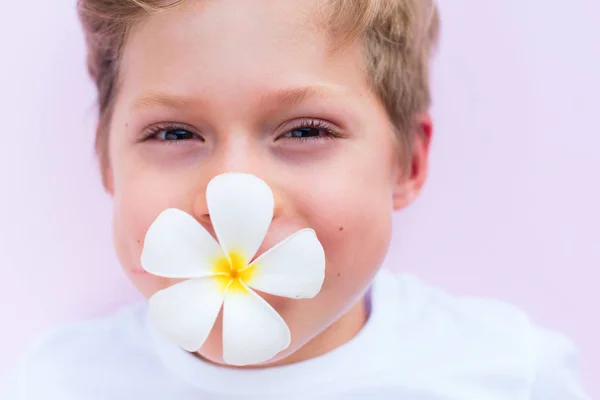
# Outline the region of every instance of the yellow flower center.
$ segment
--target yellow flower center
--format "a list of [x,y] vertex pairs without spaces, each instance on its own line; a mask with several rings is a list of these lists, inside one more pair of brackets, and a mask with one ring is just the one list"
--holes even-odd
[[249,268],[246,261],[240,253],[232,251],[229,255],[229,257],[221,257],[215,261],[213,270],[216,275],[215,278],[219,283],[222,290],[245,292],[247,291],[243,284],[251,279],[254,272],[254,266]]

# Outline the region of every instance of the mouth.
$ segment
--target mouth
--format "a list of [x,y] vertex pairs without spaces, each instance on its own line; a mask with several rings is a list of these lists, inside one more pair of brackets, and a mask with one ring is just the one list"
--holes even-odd
[[256,253],[250,262],[252,262],[258,258],[266,252],[270,250],[296,233],[303,229],[309,228],[308,226],[292,225],[283,225],[271,225],[264,239]]
[[[294,227],[294,229],[290,229],[290,227],[277,227],[275,228],[271,227],[264,240],[254,256],[249,262],[250,263],[257,259],[264,253],[268,251],[283,241],[296,232],[303,228]],[[130,269],[131,273],[138,276],[142,276],[151,275],[140,264],[139,266],[135,266]],[[214,233],[212,237],[215,237]]]
[[148,275],[150,274],[141,267],[135,267],[131,269],[131,272],[136,275]]

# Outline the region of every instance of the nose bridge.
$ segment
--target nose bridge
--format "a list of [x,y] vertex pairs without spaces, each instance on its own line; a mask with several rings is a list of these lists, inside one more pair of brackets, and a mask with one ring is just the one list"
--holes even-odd
[[[206,188],[211,179],[225,173],[243,173],[255,175],[267,183],[273,192],[275,203],[275,215],[278,211],[281,197],[278,193],[277,186],[274,181],[275,166],[269,166],[270,161],[267,155],[267,149],[262,148],[260,143],[252,134],[243,133],[232,134],[218,144],[211,155],[208,163],[202,166],[198,173],[202,183],[198,187],[193,211],[202,222],[210,224],[210,218],[206,198]],[[238,201],[244,201],[243,197]]]
[[222,140],[215,150],[213,157],[213,164],[215,168],[214,176],[224,173],[233,172],[247,173],[257,175],[260,168],[259,162],[261,157],[259,155],[260,149],[256,142],[251,134],[238,133],[229,135],[226,139]]

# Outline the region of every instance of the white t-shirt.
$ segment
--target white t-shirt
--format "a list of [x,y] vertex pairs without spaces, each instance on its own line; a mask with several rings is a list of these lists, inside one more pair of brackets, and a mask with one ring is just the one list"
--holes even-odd
[[382,270],[375,280],[370,294],[371,312],[367,324],[353,340],[323,356],[288,366],[250,370],[228,369],[204,362],[163,339],[148,320],[146,304],[130,306],[108,318],[77,323],[58,329],[38,340],[0,390],[0,400],[146,400],[305,399],[316,400],[320,399],[501,400],[576,400],[586,399],[578,380],[575,350],[567,339],[534,327],[524,314],[505,304],[481,299],[453,297],[427,285],[413,277]]

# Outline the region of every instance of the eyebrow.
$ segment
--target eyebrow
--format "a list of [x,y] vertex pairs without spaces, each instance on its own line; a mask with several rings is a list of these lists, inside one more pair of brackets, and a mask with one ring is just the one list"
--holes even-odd
[[[304,87],[282,89],[272,92],[263,94],[258,98],[257,103],[258,108],[269,106],[274,104],[281,107],[292,107],[297,106],[310,99],[325,98],[337,92],[337,88],[323,85],[316,85]],[[132,108],[134,110],[154,106],[176,109],[192,108],[204,105],[208,102],[204,99],[180,95],[175,95],[158,92],[153,92],[145,95],[136,100]]]
[[272,104],[276,104],[282,106],[292,107],[297,106],[310,99],[325,98],[336,92],[334,91],[336,90],[328,86],[323,86],[320,85],[316,86],[312,86],[279,90],[272,93],[266,93],[262,95],[258,102],[259,107],[267,106]]
[[158,92],[152,92],[145,95],[136,100],[131,110],[136,110],[151,107],[162,107],[175,109],[190,108],[203,104],[204,102],[199,99],[180,95],[174,95]]

